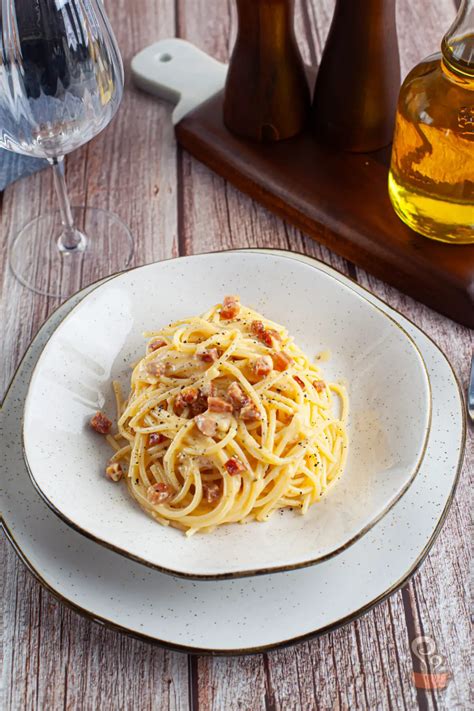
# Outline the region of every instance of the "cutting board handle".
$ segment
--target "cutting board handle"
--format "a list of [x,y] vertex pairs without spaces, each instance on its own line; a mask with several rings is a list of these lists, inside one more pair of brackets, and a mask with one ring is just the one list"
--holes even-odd
[[176,105],[172,115],[172,119],[174,126],[188,113],[223,89],[226,80],[227,66],[211,57],[187,41],[175,37],[159,41],[147,47],[133,57],[131,64],[132,77],[135,84],[142,89]]

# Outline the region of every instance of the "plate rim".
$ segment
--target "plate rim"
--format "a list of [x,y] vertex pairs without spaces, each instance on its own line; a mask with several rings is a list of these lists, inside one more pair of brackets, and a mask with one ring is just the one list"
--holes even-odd
[[[429,539],[415,562],[399,580],[378,596],[354,612],[326,626],[278,643],[249,648],[225,650],[215,650],[176,644],[133,630],[100,616],[70,600],[60,592],[54,589],[29,560],[2,516],[0,523],[13,548],[34,577],[57,599],[64,603],[69,608],[91,620],[113,630],[122,632],[128,636],[174,651],[211,656],[229,656],[262,653],[319,637],[357,619],[401,588],[419,568],[434,544],[443,526],[451,506],[459,482],[461,469],[464,459],[467,428],[463,392],[457,375],[449,359],[429,334],[398,310],[387,303],[351,278],[330,265],[326,265],[316,258],[302,253],[292,253],[316,262],[355,284],[415,327],[436,349],[447,364],[456,386],[460,404],[461,418],[461,433],[460,446],[455,476],[443,510]],[[76,295],[73,295],[54,310],[32,339],[14,372],[0,405],[0,412],[4,409],[9,394],[25,361],[38,337],[57,312]],[[104,283],[109,278],[105,277],[94,283]],[[80,291],[84,291],[94,285],[88,285]]]
[[168,262],[222,255],[251,253],[259,255],[267,255],[305,264],[304,262],[288,255],[269,250],[267,254],[263,251],[242,249],[218,251],[193,255],[184,255],[131,268],[113,275],[92,285],[88,292],[82,296],[52,332],[45,343],[32,371],[24,404],[21,423],[21,443],[23,458],[30,478],[37,492],[49,508],[67,525],[82,535],[122,556],[162,573],[172,576],[189,580],[204,581],[229,580],[289,572],[320,564],[342,553],[362,538],[398,503],[408,490],[420,470],[425,456],[431,430],[432,414],[432,395],[431,382],[425,360],[417,344],[403,326],[376,304],[372,302],[363,294],[359,294],[351,284],[346,284],[335,276],[320,268],[317,259],[315,265],[306,265],[333,279],[364,301],[370,307],[377,311],[399,329],[414,349],[420,361],[424,378],[427,386],[428,408],[428,415],[424,431],[421,449],[407,480],[401,489],[388,504],[360,530],[338,547],[318,557],[294,563],[217,573],[206,573],[188,572],[167,567],[154,562],[103,539],[75,522],[59,509],[51,501],[36,480],[27,456],[25,441],[25,414],[30,392],[31,384],[39,365],[42,356],[50,341],[60,327],[84,301],[89,295],[123,275],[145,268]]

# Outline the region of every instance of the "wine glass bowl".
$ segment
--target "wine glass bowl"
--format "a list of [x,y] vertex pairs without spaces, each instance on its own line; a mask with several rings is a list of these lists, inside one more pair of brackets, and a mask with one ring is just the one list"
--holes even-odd
[[[100,211],[100,233],[87,235],[81,230],[88,221],[87,211],[94,208],[70,209],[64,177],[63,157],[92,139],[110,123],[120,104],[123,92],[123,66],[116,41],[100,0],[1,0],[0,91],[0,147],[19,153],[49,160],[53,168],[60,209],[60,215],[43,215],[27,225],[13,241],[10,251],[10,264],[14,273],[22,283],[35,291],[57,296],[69,294],[73,280],[60,284],[59,275],[65,270],[61,260],[77,258],[77,269],[83,270],[83,259],[102,259],[101,243],[105,231],[114,244],[113,249],[107,249],[108,269],[114,272],[128,265],[132,252],[131,236],[127,227],[114,215],[107,222],[106,212]],[[32,259],[25,260],[25,254],[33,249],[39,254],[41,242],[45,242],[41,254],[50,254],[47,270],[58,270],[58,280],[49,278],[47,291],[31,269]],[[53,256],[46,241],[52,239],[51,229],[57,222],[61,233],[52,236],[57,243]],[[74,213],[81,216],[81,224],[74,223]]]

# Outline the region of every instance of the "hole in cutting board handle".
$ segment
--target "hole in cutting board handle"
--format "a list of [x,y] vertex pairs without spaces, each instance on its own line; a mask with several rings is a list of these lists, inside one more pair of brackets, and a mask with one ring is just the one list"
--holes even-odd
[[155,57],[159,60],[158,61],[165,63],[170,61],[173,59],[172,55],[166,52],[165,53],[161,53]]

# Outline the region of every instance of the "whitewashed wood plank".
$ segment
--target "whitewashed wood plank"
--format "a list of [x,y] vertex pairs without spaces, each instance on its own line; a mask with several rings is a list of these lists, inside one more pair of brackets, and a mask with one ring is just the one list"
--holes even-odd
[[6,557],[4,586],[5,626],[5,654],[4,679],[11,682],[5,685],[5,709],[112,709],[116,708],[139,709],[169,709],[175,711],[188,711],[187,662],[185,655],[169,652],[147,643],[138,641],[95,624],[67,608],[38,584],[9,547],[4,546]]

